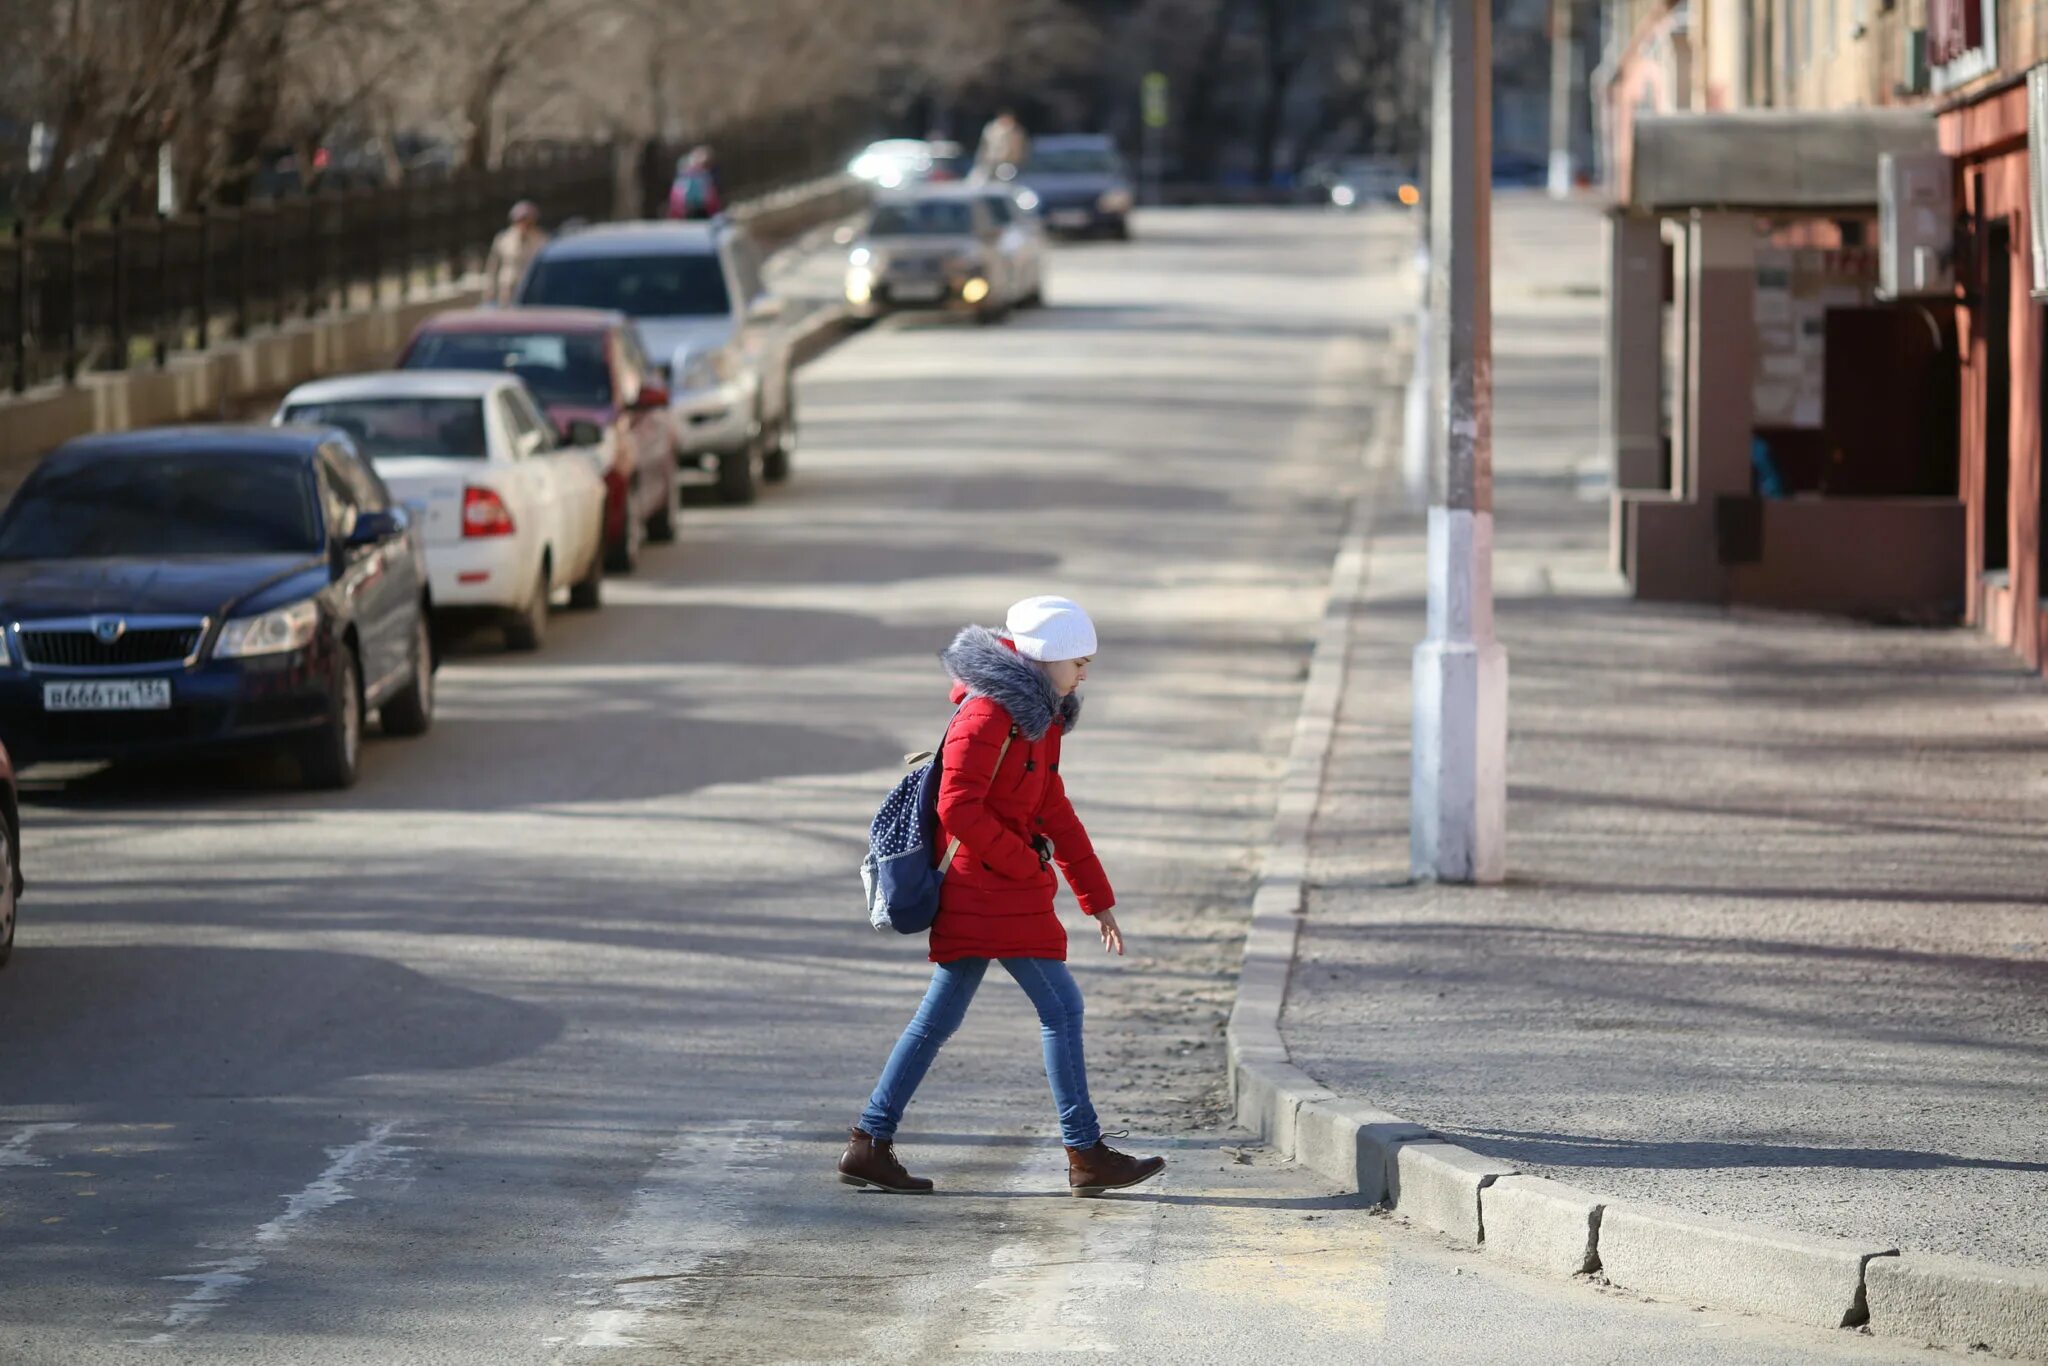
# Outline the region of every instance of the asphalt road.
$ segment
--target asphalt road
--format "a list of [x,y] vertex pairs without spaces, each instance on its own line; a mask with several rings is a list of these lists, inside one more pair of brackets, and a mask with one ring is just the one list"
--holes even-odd
[[[1906,1360],[1853,1336],[1800,1333],[1523,1278],[1362,1209],[1220,1131],[1221,1038],[1251,878],[1363,432],[1378,334],[1399,304],[1406,239],[1390,219],[1192,211],[1143,219],[1136,246],[1063,250],[1050,277],[1053,307],[1000,328],[895,323],[858,336],[804,373],[797,479],[748,510],[701,509],[596,616],[560,615],[543,655],[508,657],[475,640],[447,665],[433,734],[371,746],[360,786],[341,796],[296,793],[267,765],[36,775],[25,822],[31,884],[16,961],[0,985],[0,1362],[13,1363],[759,1362],[1114,1353],[1135,1361],[1294,1361],[1313,1351],[1391,1362]],[[1070,591],[1094,609],[1104,639],[1065,776],[1118,884],[1133,956],[1105,963],[1071,909],[1103,1118],[1174,1159],[1163,1182],[1125,1199],[1068,1200],[1028,1005],[992,978],[899,1136],[944,1194],[917,1201],[856,1194],[831,1179],[839,1144],[926,975],[916,945],[867,930],[854,876],[867,814],[946,714],[934,653],[957,626],[1033,591]]]

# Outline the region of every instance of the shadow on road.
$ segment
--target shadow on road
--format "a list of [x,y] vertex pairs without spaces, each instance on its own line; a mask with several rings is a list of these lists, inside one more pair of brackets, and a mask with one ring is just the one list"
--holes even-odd
[[[144,1097],[232,1096],[250,1098],[317,1093],[338,1080],[370,1074],[483,1067],[535,1052],[561,1035],[564,1021],[549,1009],[445,983],[380,958],[326,951],[196,947],[28,947],[0,998],[0,1034],[44,1061],[0,1069],[0,1105],[132,1104]],[[294,1015],[280,1029],[275,1006],[280,999],[294,1002]],[[126,1003],[118,1013],[105,1008],[110,999]]]

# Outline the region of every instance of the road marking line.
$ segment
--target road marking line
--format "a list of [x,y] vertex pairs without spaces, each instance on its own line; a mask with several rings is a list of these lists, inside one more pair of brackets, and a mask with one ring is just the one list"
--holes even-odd
[[170,1341],[185,1330],[202,1323],[249,1284],[268,1258],[264,1253],[284,1247],[299,1227],[330,1207],[355,1198],[351,1184],[377,1174],[412,1148],[390,1142],[400,1122],[388,1119],[373,1124],[363,1138],[351,1144],[326,1149],[331,1162],[321,1174],[297,1192],[285,1197],[285,1211],[257,1227],[243,1252],[218,1261],[200,1264],[200,1271],[159,1277],[165,1281],[191,1284],[196,1287],[172,1305],[163,1320],[163,1330],[141,1341],[155,1343]]
[[[1071,1200],[1053,1205],[1049,1227],[1036,1239],[1001,1244],[990,1253],[989,1264],[995,1273],[974,1287],[987,1296],[984,1326],[951,1344],[953,1351],[989,1353],[1116,1352],[1121,1346],[1097,1329],[1100,1324],[1127,1320],[1130,1297],[1145,1285],[1163,1207],[1153,1201]],[[1026,1164],[1005,1183],[1010,1189],[1037,1194],[1045,1190],[1045,1176]],[[1148,1195],[1165,1188],[1172,1168],[1148,1185]]]
[[586,1308],[582,1329],[555,1358],[562,1361],[576,1349],[606,1349],[641,1345],[639,1335],[657,1312],[686,1314],[697,1303],[696,1274],[734,1245],[760,1193],[746,1179],[770,1169],[779,1156],[789,1124],[745,1123],[687,1129],[660,1152],[658,1163],[644,1174],[627,1213],[610,1231],[598,1253],[603,1269],[580,1277],[604,1282],[579,1301]]
[[20,1166],[39,1167],[48,1165],[48,1159],[36,1156],[29,1148],[39,1134],[72,1130],[78,1127],[73,1122],[33,1123],[19,1128],[4,1144],[0,1144],[0,1167]]

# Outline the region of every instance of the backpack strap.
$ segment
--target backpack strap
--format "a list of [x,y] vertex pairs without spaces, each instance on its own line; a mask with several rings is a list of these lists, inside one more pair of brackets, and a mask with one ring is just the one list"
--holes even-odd
[[[993,788],[993,783],[1012,743],[1019,733],[1017,725],[1013,724],[1003,741],[997,763],[991,777],[990,792]],[[939,873],[943,875],[948,871],[960,847],[961,840],[956,836],[949,843],[945,853],[938,866]]]

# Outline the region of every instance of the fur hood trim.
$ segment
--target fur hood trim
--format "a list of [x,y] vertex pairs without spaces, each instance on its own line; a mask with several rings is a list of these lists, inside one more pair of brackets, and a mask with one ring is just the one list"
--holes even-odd
[[1013,645],[999,633],[981,626],[967,626],[939,656],[949,675],[972,696],[986,697],[1004,707],[1024,738],[1033,742],[1042,738],[1056,720],[1070,733],[1078,720],[1082,699],[1076,694],[1061,698],[1038,667],[1018,654]]

